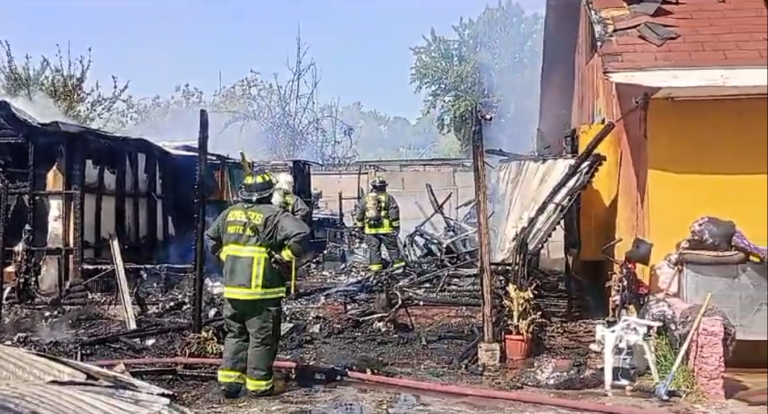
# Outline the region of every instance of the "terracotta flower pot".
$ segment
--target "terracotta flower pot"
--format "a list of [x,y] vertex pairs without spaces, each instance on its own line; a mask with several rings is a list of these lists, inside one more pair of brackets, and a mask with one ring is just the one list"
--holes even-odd
[[504,338],[505,340],[505,354],[508,362],[513,362],[523,360],[527,358],[529,354],[531,342],[531,338],[521,335],[506,334]]

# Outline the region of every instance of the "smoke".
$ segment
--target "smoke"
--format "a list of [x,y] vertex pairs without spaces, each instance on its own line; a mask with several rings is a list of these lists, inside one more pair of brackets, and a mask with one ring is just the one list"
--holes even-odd
[[31,99],[20,97],[14,97],[6,96],[0,93],[0,100],[4,100],[10,103],[14,108],[22,111],[21,116],[30,116],[34,121],[42,123],[54,122],[59,121],[77,124],[77,122],[67,117],[56,105],[53,100],[40,93],[35,94]]
[[543,15],[539,13],[527,13],[519,4],[507,2],[496,8],[487,8],[479,18],[487,29],[479,34],[478,68],[480,73],[480,82],[487,100],[485,104],[491,107],[494,114],[493,121],[485,125],[484,130],[485,148],[499,148],[516,153],[529,153],[535,150],[535,140],[539,108],[539,96],[543,43]]
[[228,111],[216,111],[209,103],[157,110],[156,114],[150,114],[149,119],[144,120],[121,131],[121,134],[147,138],[157,143],[170,142],[196,142],[199,132],[199,116],[201,108],[208,110],[209,122],[209,151],[225,155],[234,156],[241,150],[248,154],[251,158],[259,160],[266,160],[268,155],[264,150],[267,141],[262,130],[257,122],[250,122],[243,125],[229,125],[235,117],[234,113],[245,110],[245,108],[234,108]]

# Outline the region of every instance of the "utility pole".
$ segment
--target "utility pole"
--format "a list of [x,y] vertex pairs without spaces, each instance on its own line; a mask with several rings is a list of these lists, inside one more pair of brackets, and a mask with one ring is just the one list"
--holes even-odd
[[193,312],[193,324],[194,332],[200,333],[202,328],[202,310],[205,262],[205,253],[204,238],[206,218],[206,204],[204,184],[204,180],[207,168],[209,129],[209,119],[207,110],[201,109],[199,116],[199,133],[197,147],[197,170],[195,186],[196,237],[195,244],[195,255],[194,270],[195,274],[194,285]]
[[486,168],[484,156],[483,129],[483,122],[491,121],[492,117],[478,110],[472,124],[471,146],[473,165],[473,172],[475,184],[475,207],[477,211],[477,230],[479,246],[479,273],[482,291],[482,309],[483,341],[478,344],[478,361],[480,365],[489,367],[498,366],[501,354],[500,344],[495,341],[494,328],[493,294],[494,276],[491,268],[488,199],[488,192],[486,176]]

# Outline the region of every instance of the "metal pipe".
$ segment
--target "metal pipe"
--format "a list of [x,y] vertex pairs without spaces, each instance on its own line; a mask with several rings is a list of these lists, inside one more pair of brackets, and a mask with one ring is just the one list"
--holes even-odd
[[205,256],[204,237],[206,217],[206,210],[204,181],[207,165],[208,151],[209,123],[208,112],[201,108],[199,118],[199,125],[197,170],[195,188],[196,217],[197,221],[196,226],[195,257],[195,275],[193,309],[193,329],[195,333],[200,333],[202,329],[203,295]]
[[[297,369],[305,369],[320,372],[337,372],[349,378],[363,382],[459,396],[484,398],[518,402],[522,403],[558,407],[577,411],[610,414],[670,414],[669,410],[659,410],[629,406],[609,405],[600,402],[584,401],[553,397],[547,395],[529,392],[513,391],[503,391],[472,387],[442,384],[415,380],[404,378],[395,378],[352,371],[339,371],[332,368],[325,369],[315,366],[302,364],[291,361],[275,361],[273,368],[290,370]],[[85,363],[101,367],[109,367],[121,364],[126,366],[137,365],[172,364],[179,365],[204,365],[217,366],[221,364],[221,359],[187,358],[170,358],[160,359],[148,358],[140,359],[89,361]]]

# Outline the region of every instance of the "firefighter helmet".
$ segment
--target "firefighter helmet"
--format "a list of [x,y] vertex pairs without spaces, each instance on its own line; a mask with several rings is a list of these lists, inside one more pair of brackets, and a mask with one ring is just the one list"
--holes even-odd
[[377,176],[370,183],[372,190],[377,191],[386,191],[388,184],[384,178],[379,176]]
[[241,185],[239,191],[239,195],[242,200],[249,201],[255,201],[267,198],[272,194],[275,188],[275,181],[273,176],[267,172],[259,171],[254,171],[253,173],[246,176]]
[[277,175],[275,187],[278,189],[288,192],[293,192],[294,186],[294,180],[292,175],[288,173],[281,173]]

